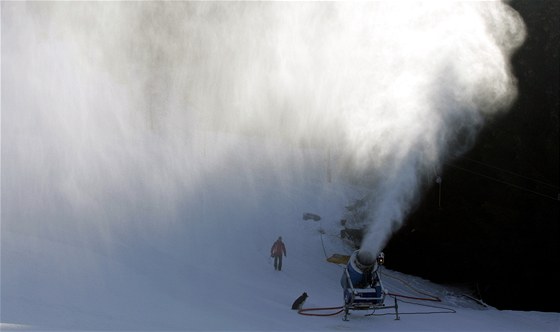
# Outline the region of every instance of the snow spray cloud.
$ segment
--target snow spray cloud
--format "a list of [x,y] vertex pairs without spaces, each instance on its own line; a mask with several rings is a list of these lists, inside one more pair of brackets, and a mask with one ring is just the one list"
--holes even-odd
[[401,8],[391,7],[388,11],[396,14],[383,24],[382,47],[388,46],[391,54],[380,61],[386,70],[372,74],[382,79],[376,91],[369,95],[368,105],[363,112],[358,111],[349,126],[348,144],[353,147],[355,164],[364,175],[372,177],[373,192],[369,202],[370,211],[368,232],[362,243],[362,248],[375,253],[379,252],[394,231],[399,228],[408,213],[417,201],[423,187],[436,177],[436,172],[445,160],[460,155],[471,147],[485,119],[508,108],[516,97],[516,82],[511,72],[509,62],[511,54],[525,39],[524,25],[520,17],[511,8],[500,2],[480,2],[458,3],[452,2],[428,8],[423,4],[402,4]]
[[[455,151],[466,150],[486,117],[506,109],[516,97],[515,81],[508,64],[511,53],[524,41],[524,27],[519,15],[503,2],[45,2],[20,3],[2,3],[2,187],[3,215],[19,221],[54,216],[62,209],[81,217],[109,220],[113,223],[136,218],[164,219],[161,211],[173,211],[195,191],[204,172],[221,172],[220,159],[237,152],[231,139],[206,139],[200,132],[226,133],[279,140],[297,146],[310,146],[328,149],[342,162],[337,167],[339,174],[350,172],[373,179],[374,198],[371,202],[371,230],[363,245],[377,252],[414,203],[427,176]],[[265,148],[247,161],[270,159],[273,165],[284,163],[305,173],[305,164],[297,160],[279,160],[277,150]],[[211,150],[214,161],[196,157]]]

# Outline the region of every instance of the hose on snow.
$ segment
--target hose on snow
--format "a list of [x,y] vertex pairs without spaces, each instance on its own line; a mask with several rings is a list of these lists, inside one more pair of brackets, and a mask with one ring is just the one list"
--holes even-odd
[[[431,305],[412,302],[407,301],[403,300],[397,300],[404,303],[405,303],[432,308],[441,309],[441,311],[436,311],[414,312],[400,312],[399,310],[399,315],[408,315],[429,314],[451,313],[456,313],[455,309],[444,307]],[[364,315],[367,316],[376,316],[393,315],[390,313],[386,313],[376,314],[374,309],[374,312],[369,314]]]

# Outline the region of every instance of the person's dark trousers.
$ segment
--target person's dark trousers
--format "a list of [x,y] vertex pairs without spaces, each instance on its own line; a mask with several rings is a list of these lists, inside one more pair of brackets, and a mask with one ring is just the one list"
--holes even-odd
[[274,264],[275,270],[281,271],[282,265],[282,257],[281,255],[279,256],[274,256]]

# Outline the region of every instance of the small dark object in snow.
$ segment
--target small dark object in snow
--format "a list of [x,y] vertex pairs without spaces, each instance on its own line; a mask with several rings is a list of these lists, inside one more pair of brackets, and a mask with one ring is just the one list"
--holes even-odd
[[311,213],[304,213],[303,215],[303,219],[306,220],[312,220],[317,221],[321,220],[321,217],[318,215]]
[[306,292],[305,292],[297,298],[292,305],[292,310],[301,310],[304,303],[308,296]]

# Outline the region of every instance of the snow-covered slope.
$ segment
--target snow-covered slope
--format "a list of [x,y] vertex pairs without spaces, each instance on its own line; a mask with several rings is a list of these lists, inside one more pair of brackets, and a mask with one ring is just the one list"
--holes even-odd
[[[347,254],[352,252],[338,237],[339,223],[344,207],[356,192],[339,181],[326,182],[320,151],[307,149],[309,172],[298,174],[270,172],[271,166],[267,160],[246,163],[240,161],[260,146],[250,139],[242,139],[236,142],[242,153],[228,157],[227,170],[202,172],[200,184],[194,192],[187,195],[173,223],[163,220],[125,220],[120,224],[103,224],[104,229],[95,228],[91,221],[74,220],[74,225],[50,219],[50,225],[19,226],[12,220],[3,220],[2,229],[1,330],[24,328],[35,330],[299,330],[368,330],[373,328],[386,331],[518,331],[558,330],[560,314],[550,313],[501,311],[483,307],[462,296],[460,291],[385,269],[383,282],[390,292],[404,295],[426,297],[416,291],[425,292],[441,298],[442,302],[416,301],[402,298],[399,302],[400,321],[394,320],[394,315],[364,316],[371,312],[353,312],[349,321],[342,321],[342,314],[324,317],[303,316],[290,309],[292,302],[304,291],[310,295],[303,308],[337,307],[342,305],[342,292],[339,282],[343,267],[325,261],[332,253]],[[269,254],[271,245],[280,234],[288,247],[283,271],[274,271]],[[319,221],[303,221],[304,212],[315,212],[323,218]],[[286,150],[278,146],[277,152],[280,156]],[[393,298],[388,298],[386,304],[392,304]],[[69,214],[60,212],[61,218]],[[140,204],[150,205],[149,200]]]
[[[325,261],[328,255],[351,253],[337,237],[345,206],[364,193],[348,184],[340,172],[374,175],[371,181],[380,185],[376,192],[377,229],[367,244],[374,248],[382,247],[394,222],[402,221],[421,188],[421,177],[434,173],[448,151],[456,152],[456,134],[461,151],[481,126],[480,112],[491,114],[516,96],[507,58],[526,35],[519,17],[504,4],[461,3],[459,11],[456,4],[413,4],[321,2],[1,2],[2,25],[1,316],[1,329],[62,330],[442,330],[558,330],[558,314],[502,312],[483,308],[460,296],[460,292],[387,270],[386,287],[399,293],[411,292],[405,283],[443,298],[437,309],[401,302],[402,317],[352,315],[350,321],[341,321],[341,316],[309,317],[290,310],[292,301],[304,291],[310,295],[305,308],[341,306],[340,267]],[[268,254],[274,239],[282,235],[289,251],[282,272],[274,271]],[[320,214],[321,222],[301,220],[305,212]],[[411,315],[424,310],[446,313]]]

